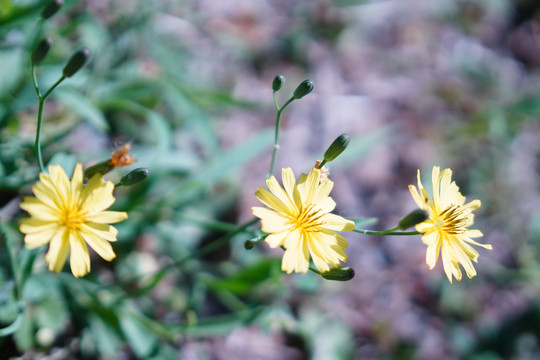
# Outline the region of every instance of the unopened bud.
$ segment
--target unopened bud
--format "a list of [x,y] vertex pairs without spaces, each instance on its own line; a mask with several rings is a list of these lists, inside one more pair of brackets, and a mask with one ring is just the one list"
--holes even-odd
[[324,279],[338,281],[348,281],[352,279],[355,275],[355,270],[349,267],[339,267],[337,268],[333,268],[326,272],[322,272],[321,275]]
[[350,142],[350,137],[346,134],[342,134],[334,140],[334,141],[329,147],[324,154],[324,161],[329,162],[333,160],[338,156],[346,149]]
[[147,178],[149,174],[149,170],[146,168],[137,168],[125,175],[120,179],[120,184],[123,186],[130,186],[138,183],[142,181]]
[[47,37],[41,40],[37,45],[32,53],[31,58],[31,60],[32,64],[36,66],[40,64],[47,56],[53,45],[53,41],[51,38]]
[[274,79],[272,83],[272,88],[274,92],[275,92],[279,91],[285,82],[285,77],[282,75],[277,75]]
[[103,175],[109,172],[116,167],[111,163],[110,159],[105,161],[101,162],[94,165],[88,168],[84,171],[84,178],[91,179],[95,174],[99,174]]
[[56,14],[63,4],[63,0],[52,0],[43,10],[41,13],[41,17],[45,20],[51,17],[55,14]]
[[295,90],[292,96],[296,99],[300,99],[308,94],[313,90],[314,86],[314,85],[313,81],[309,80],[304,80]]
[[416,209],[401,219],[398,224],[398,228],[402,230],[404,230],[411,227],[415,225],[424,222],[427,218],[428,220],[429,215],[427,211],[420,209]]
[[90,56],[90,52],[87,48],[83,48],[74,53],[68,61],[68,62],[63,69],[63,75],[68,78],[72,76],[84,66]]

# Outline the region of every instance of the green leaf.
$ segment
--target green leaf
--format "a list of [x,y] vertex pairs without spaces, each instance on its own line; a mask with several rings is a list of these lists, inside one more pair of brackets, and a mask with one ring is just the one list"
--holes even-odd
[[133,314],[127,310],[124,310],[119,317],[120,325],[122,332],[138,358],[146,358],[151,355],[158,342],[158,339],[155,333],[148,328],[146,324]]
[[249,138],[232,149],[224,153],[218,153],[214,158],[210,160],[206,167],[199,171],[196,179],[202,182],[206,182],[210,185],[221,180],[231,173],[237,171],[247,163],[269,148],[272,142],[273,129],[266,129]]
[[122,344],[120,337],[116,331],[114,331],[114,327],[106,323],[96,314],[89,312],[87,316],[91,333],[94,340],[94,344],[100,354],[104,357],[113,356],[117,354]]
[[92,126],[101,132],[105,132],[109,130],[109,125],[100,109],[98,108],[90,101],[85,97],[75,92],[69,92],[65,90],[56,90],[55,94],[58,100],[75,113],[79,115]]
[[17,344],[18,349],[24,351],[31,349],[35,343],[34,333],[35,331],[31,312],[28,306],[24,311],[21,324],[20,325],[15,333],[14,337]]
[[172,132],[170,127],[165,118],[158,113],[154,111],[148,111],[146,119],[150,127],[154,134],[155,146],[155,153],[154,158],[159,162],[161,158],[164,158],[171,146],[172,141],[171,136]]
[[261,261],[254,265],[247,267],[225,279],[217,280],[211,280],[208,285],[215,289],[222,289],[238,295],[244,295],[250,292],[256,286],[271,278],[276,269],[279,271],[281,260],[279,259],[271,259],[267,260]]

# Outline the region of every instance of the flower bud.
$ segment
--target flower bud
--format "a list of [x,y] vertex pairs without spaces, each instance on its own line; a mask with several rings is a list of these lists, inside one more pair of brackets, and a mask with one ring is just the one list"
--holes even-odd
[[342,134],[334,140],[334,141],[329,147],[324,154],[324,158],[325,162],[329,162],[333,160],[338,156],[346,149],[349,144],[350,140],[350,137],[346,134]]
[[321,275],[324,279],[338,281],[348,281],[352,279],[355,275],[355,270],[349,267],[339,267],[337,268],[333,268],[326,272],[322,272]]
[[53,45],[53,40],[49,37],[45,37],[39,42],[32,53],[31,58],[31,60],[32,64],[36,66],[40,64],[47,56]]
[[416,209],[401,219],[398,224],[398,228],[402,230],[404,230],[422,222],[428,219],[429,215],[427,211],[420,209]]
[[313,90],[314,86],[314,85],[313,81],[309,80],[304,80],[295,90],[292,96],[296,99],[300,99],[308,94]]
[[95,174],[99,173],[103,175],[109,172],[115,168],[115,166],[111,163],[110,159],[105,161],[101,162],[87,168],[84,172],[84,178],[91,179]]
[[147,178],[149,174],[149,170],[146,168],[137,168],[125,175],[120,179],[120,184],[123,186],[130,186],[138,183],[142,181]]
[[68,78],[72,76],[84,66],[90,56],[90,52],[87,48],[83,48],[74,53],[68,61],[68,62],[63,69],[63,75]]
[[275,92],[279,91],[285,82],[285,77],[282,75],[277,75],[274,79],[272,83],[272,88],[274,92]]
[[52,0],[43,10],[41,13],[41,17],[45,20],[49,19],[51,17],[55,14],[56,14],[63,4],[63,0]]

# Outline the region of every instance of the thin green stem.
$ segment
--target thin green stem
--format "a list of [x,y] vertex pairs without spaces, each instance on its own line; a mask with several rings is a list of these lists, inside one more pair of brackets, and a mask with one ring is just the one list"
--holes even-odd
[[352,231],[359,233],[369,235],[400,235],[405,236],[416,235],[420,235],[420,233],[416,231],[407,232],[399,231],[395,231],[399,229],[400,228],[396,227],[391,229],[380,231],[376,231],[360,229],[355,229]]
[[0,337],[4,337],[12,334],[16,332],[20,326],[22,322],[23,318],[23,313],[21,308],[14,321],[9,325],[6,327],[0,329]]
[[327,162],[324,158],[321,163],[320,162],[319,166],[315,167],[318,169],[322,169],[322,168],[326,163]]
[[274,174],[274,169],[277,152],[279,148],[279,131],[280,127],[281,115],[283,111],[291,102],[295,100],[293,95],[280,109],[275,98],[275,92],[274,94],[274,102],[277,110],[275,130],[274,145],[272,157],[269,172],[266,178],[270,178]]
[[276,92],[274,90],[273,94],[273,98],[276,111],[277,112],[281,111],[280,110],[277,100],[276,96]]
[[45,168],[43,162],[41,148],[41,133],[43,118],[43,114],[44,104],[47,98],[52,92],[66,77],[62,75],[59,79],[45,94],[41,95],[37,81],[35,71],[35,67],[36,66],[32,65],[32,79],[35,90],[39,101],[38,110],[37,127],[36,131],[35,146],[35,151],[37,155],[40,172],[45,172]]
[[44,164],[43,163],[40,143],[41,139],[41,132],[43,115],[43,111],[45,99],[41,97],[39,100],[39,102],[37,124],[35,143],[35,150],[37,155],[39,168],[40,168],[40,172],[45,172]]
[[56,83],[51,86],[51,88],[42,96],[43,100],[45,100],[50,94],[62,81],[66,79],[66,78],[63,74]]
[[32,79],[34,88],[36,92],[38,99],[41,99],[41,93],[40,93],[35,70],[35,65],[32,64],[31,70],[32,74]]

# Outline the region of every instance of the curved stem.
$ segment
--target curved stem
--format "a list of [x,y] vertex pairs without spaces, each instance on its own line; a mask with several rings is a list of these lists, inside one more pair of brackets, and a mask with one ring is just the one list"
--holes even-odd
[[18,313],[16,318],[15,319],[11,324],[6,327],[0,329],[0,337],[4,337],[12,334],[17,331],[23,319],[23,314],[22,309],[19,309],[19,313]]
[[34,88],[36,92],[38,99],[41,99],[41,94],[39,90],[39,87],[37,83],[37,79],[35,71],[35,65],[32,64],[31,70],[32,74],[32,79]]
[[44,101],[50,94],[62,81],[66,79],[66,78],[63,74],[56,83],[51,86],[51,87],[42,97]]
[[369,235],[400,235],[405,236],[416,235],[420,235],[421,233],[417,231],[406,232],[400,231],[395,231],[399,229],[400,228],[396,227],[391,229],[380,231],[376,231],[360,229],[355,229],[352,231],[359,233]]
[[274,101],[276,108],[277,112],[275,129],[274,146],[270,167],[269,172],[266,177],[268,179],[273,175],[274,171],[275,162],[277,154],[279,147],[279,131],[282,111],[296,98],[292,97],[282,106],[284,107],[279,108],[275,99],[275,92],[274,94]]
[[32,79],[35,90],[39,101],[38,110],[37,127],[36,131],[35,146],[35,151],[37,155],[40,172],[45,172],[45,168],[43,163],[40,140],[41,142],[41,131],[43,119],[43,114],[44,104],[47,98],[51,93],[66,77],[62,75],[56,83],[43,95],[41,95],[37,81],[35,71],[35,67],[36,66],[32,65]]
[[39,102],[38,112],[37,125],[35,143],[35,150],[37,155],[40,172],[45,172],[44,164],[43,163],[40,142],[41,132],[43,115],[43,111],[45,99],[40,97]]

